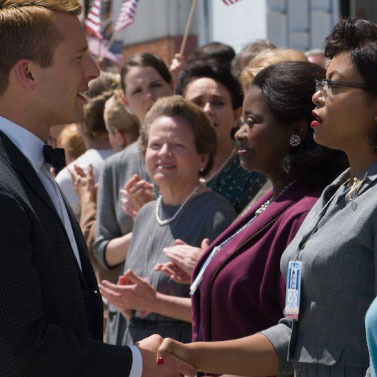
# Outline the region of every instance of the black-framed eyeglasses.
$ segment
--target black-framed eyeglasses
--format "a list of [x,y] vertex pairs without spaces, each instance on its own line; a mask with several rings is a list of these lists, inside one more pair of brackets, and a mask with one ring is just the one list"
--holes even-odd
[[369,86],[365,84],[340,81],[336,81],[327,79],[317,80],[316,78],[315,83],[315,87],[317,92],[318,90],[325,101],[333,97],[333,92],[331,91],[335,88],[348,87],[352,88],[369,89]]

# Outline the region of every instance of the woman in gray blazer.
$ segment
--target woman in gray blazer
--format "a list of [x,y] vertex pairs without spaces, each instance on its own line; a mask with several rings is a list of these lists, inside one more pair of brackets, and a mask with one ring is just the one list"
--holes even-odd
[[286,283],[292,292],[287,291],[286,316],[279,324],[253,336],[225,342],[197,343],[184,346],[167,339],[160,349],[159,364],[171,353],[185,359],[201,371],[253,376],[272,375],[318,376],[364,376],[369,366],[369,357],[365,337],[364,320],[365,314],[376,293],[377,225],[377,104],[377,26],[365,20],[341,20],[327,39],[326,56],[331,59],[327,71],[327,79],[319,81],[313,99],[316,106],[313,115],[314,138],[319,144],[346,152],[351,167],[329,185],[308,215],[297,234],[282,256],[281,263],[282,274],[291,279],[294,265],[295,284]]

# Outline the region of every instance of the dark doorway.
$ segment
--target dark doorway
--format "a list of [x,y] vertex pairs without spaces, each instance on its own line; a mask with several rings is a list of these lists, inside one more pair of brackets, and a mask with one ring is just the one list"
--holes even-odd
[[350,17],[351,15],[351,7],[350,0],[339,0],[339,7],[340,17],[343,18]]

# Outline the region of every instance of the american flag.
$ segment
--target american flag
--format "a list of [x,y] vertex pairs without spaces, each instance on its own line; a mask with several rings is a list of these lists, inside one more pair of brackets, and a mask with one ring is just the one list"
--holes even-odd
[[122,55],[121,51],[122,47],[122,43],[113,43],[109,52],[108,45],[108,40],[100,40],[96,38],[92,37],[87,37],[88,44],[90,53],[95,57],[99,57],[101,54],[101,58],[105,58],[109,60],[118,65],[120,65],[122,60]]
[[122,30],[133,23],[135,17],[137,6],[139,0],[123,0],[118,19],[114,27],[114,32],[118,32]]
[[223,0],[223,2],[227,5],[231,5],[240,1],[242,0]]
[[95,1],[91,9],[85,22],[85,26],[99,39],[102,39],[101,24],[101,14],[102,0],[95,0]]

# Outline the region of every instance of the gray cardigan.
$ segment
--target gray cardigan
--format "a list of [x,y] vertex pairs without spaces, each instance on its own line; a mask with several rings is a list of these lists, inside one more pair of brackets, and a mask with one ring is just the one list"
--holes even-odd
[[95,256],[100,264],[105,268],[109,268],[105,260],[105,254],[107,245],[111,239],[119,237],[132,231],[133,221],[121,208],[121,196],[119,191],[123,188],[125,184],[134,174],[138,174],[141,178],[150,181],[146,172],[144,155],[139,151],[138,142],[134,142],[122,151],[110,157],[106,160],[100,177],[99,184],[96,238],[93,244],[93,248]]
[[[236,214],[230,203],[222,196],[210,190],[195,196],[189,201],[179,216],[169,224],[162,226],[157,223],[155,215],[156,201],[150,202],[143,206],[136,218],[131,241],[124,270],[130,269],[142,277],[147,277],[154,288],[164,294],[182,297],[189,297],[189,285],[175,282],[162,272],[153,270],[157,263],[165,263],[169,260],[162,251],[163,247],[173,246],[176,239],[180,239],[191,245],[198,247],[206,236],[212,241],[231,224]],[[150,335],[157,333],[164,337],[169,337],[184,342],[191,341],[191,325],[156,313],[150,313],[144,319],[148,321],[136,324],[131,322],[127,328],[125,334],[117,334],[116,340],[124,336],[121,344],[130,345]],[[168,206],[161,204],[159,213],[162,219],[170,218],[174,215],[180,206]],[[124,318],[119,312],[117,319],[120,333],[125,327]],[[140,318],[140,312],[135,312],[134,318]]]
[[[369,361],[364,324],[364,318],[367,310],[376,295],[377,222],[377,162],[367,170],[368,176],[354,200],[356,207],[345,197],[350,187],[340,186],[349,176],[349,169],[326,188],[320,198],[309,213],[297,234],[283,254],[281,261],[282,275],[286,277],[288,261],[293,259],[302,247],[297,259],[302,260],[302,280],[301,307],[298,321],[281,320],[279,324],[262,332],[272,343],[278,354],[280,361],[281,375],[290,374],[294,368],[297,376],[305,375],[324,375],[325,371],[314,373],[307,371],[329,369],[325,372],[333,376],[333,369],[340,368],[344,369],[343,375],[363,375],[369,365]],[[333,198],[326,211],[319,212]],[[313,230],[314,232],[305,243],[304,241]]]

